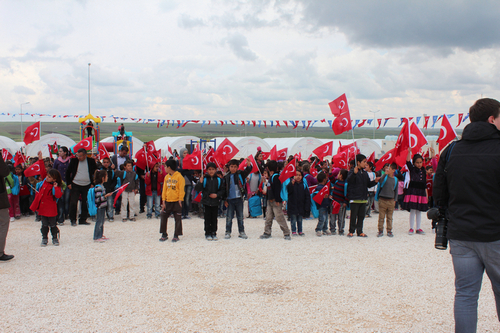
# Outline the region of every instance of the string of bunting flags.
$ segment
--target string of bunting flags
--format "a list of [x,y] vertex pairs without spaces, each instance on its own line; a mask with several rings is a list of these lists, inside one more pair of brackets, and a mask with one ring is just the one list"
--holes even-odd
[[[262,127],[284,127],[294,129],[298,128],[307,130],[313,127],[317,122],[327,124],[333,129],[334,124],[334,120],[321,119],[313,120],[171,120],[144,118],[139,118],[125,117],[110,115],[112,116],[97,116],[103,120],[107,119],[116,122],[128,121],[146,124],[153,123],[157,124],[157,128],[164,127],[179,128],[183,128],[189,123],[198,124],[202,127],[206,125],[224,126],[225,125],[239,126]],[[385,127],[390,120],[400,120],[399,128],[403,125],[405,117],[386,117],[375,119],[371,118],[357,119],[347,119],[353,129],[362,127],[366,125],[372,125],[374,120],[378,130],[381,127]],[[63,119],[84,117],[86,115],[60,115],[33,113],[0,113],[0,116],[9,116],[14,117],[18,116],[45,117],[54,119],[59,118]],[[426,116],[409,117],[410,121],[413,120],[418,126],[422,120],[422,128],[427,129],[429,125],[433,129],[436,123],[442,118],[442,115],[430,115]],[[457,115],[457,128],[459,126],[468,119],[469,113],[457,113],[459,114],[447,114],[448,120]]]

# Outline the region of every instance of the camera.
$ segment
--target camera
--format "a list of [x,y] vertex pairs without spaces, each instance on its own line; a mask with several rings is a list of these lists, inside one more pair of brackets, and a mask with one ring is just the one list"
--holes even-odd
[[428,210],[427,215],[428,219],[432,220],[435,227],[436,232],[435,243],[435,248],[441,250],[446,250],[448,242],[447,235],[447,225],[448,221],[446,218],[444,213],[440,209],[435,207]]

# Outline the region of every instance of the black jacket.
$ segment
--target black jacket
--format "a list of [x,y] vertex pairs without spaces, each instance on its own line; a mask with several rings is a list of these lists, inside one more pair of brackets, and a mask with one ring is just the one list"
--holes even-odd
[[[78,169],[79,162],[78,158],[71,158],[70,163],[66,172],[66,184],[68,185],[72,185],[73,181]],[[94,178],[94,174],[97,168],[95,160],[92,158],[87,157],[88,168],[90,180],[91,184],[93,184]]]
[[[212,177],[205,175],[204,179],[201,183],[199,180],[195,187],[195,191],[199,192],[202,191],[202,197],[201,204],[208,206],[219,206],[220,200],[224,199],[225,191],[224,179],[220,179],[220,178],[216,176]],[[217,194],[217,198],[210,198],[209,195],[214,193]]]
[[368,200],[368,188],[376,185],[378,183],[374,181],[370,181],[368,174],[365,170],[358,169],[357,175],[354,172],[354,168],[349,171],[347,178],[347,196],[348,200]]
[[10,173],[9,167],[8,167],[0,153],[0,209],[10,208],[10,202],[9,204],[8,196],[5,184],[5,177],[7,177]]
[[292,181],[287,185],[288,197],[287,209],[288,215],[293,215],[308,216],[310,213],[311,199],[309,191],[307,187],[305,189],[304,185],[305,179],[299,183],[292,184]]
[[106,193],[110,193],[114,191],[117,183],[117,178],[114,171],[111,168],[107,169],[101,168],[101,170],[106,170],[108,178],[108,181],[103,184],[106,191]]
[[449,218],[447,238],[457,240],[483,242],[490,242],[500,240],[500,174],[498,170],[500,163],[500,133],[495,126],[486,122],[473,122],[465,127],[461,140],[448,146],[441,154],[434,180],[433,193],[433,198],[436,205],[447,209],[447,214]]

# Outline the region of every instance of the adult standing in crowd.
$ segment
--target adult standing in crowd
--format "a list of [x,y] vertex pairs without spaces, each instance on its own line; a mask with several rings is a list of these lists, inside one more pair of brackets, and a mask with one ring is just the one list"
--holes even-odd
[[182,206],[182,219],[189,219],[188,216],[191,204],[191,193],[193,186],[193,171],[189,170],[183,169],[183,160],[188,153],[187,148],[181,148],[179,152],[180,152],[180,159],[178,162],[178,167],[177,171],[179,171],[184,178],[185,182],[185,190],[184,203]]
[[88,215],[87,198],[88,191],[93,185],[93,178],[96,168],[96,163],[94,159],[87,156],[87,152],[84,148],[80,148],[76,154],[77,158],[71,160],[68,168],[66,172],[66,181],[67,185],[70,190],[70,200],[69,215],[72,226],[76,226],[77,214],[77,207],[80,196],[81,196],[81,213],[79,221],[79,224],[84,225],[91,224],[86,221]]
[[118,154],[113,155],[111,158],[112,164],[112,168],[119,171],[120,170],[120,166],[124,164],[129,158],[128,153],[129,153],[129,149],[124,143],[120,149]]
[[[65,219],[69,218],[69,208],[70,188],[66,187],[61,198],[57,201],[58,213],[56,221],[59,225],[63,225]],[[59,171],[62,179],[65,180],[66,178],[66,172],[69,166],[70,160],[68,147],[62,146],[59,149],[59,155],[53,164],[53,168]]]
[[436,205],[448,219],[447,231],[455,276],[455,287],[456,291],[454,304],[455,332],[476,332],[478,318],[477,313],[478,301],[484,270],[490,279],[495,298],[498,319],[500,316],[500,198],[500,175],[497,169],[500,162],[500,102],[494,99],[484,98],[476,101],[469,111],[471,123],[464,128],[461,141],[451,144],[442,152],[434,179],[433,196]]
[[10,174],[10,170],[3,158],[2,154],[0,154],[0,261],[6,261],[11,259],[15,256],[5,254],[5,245],[10,223],[9,213],[9,209],[10,205],[9,203],[7,191],[5,183],[5,178]]

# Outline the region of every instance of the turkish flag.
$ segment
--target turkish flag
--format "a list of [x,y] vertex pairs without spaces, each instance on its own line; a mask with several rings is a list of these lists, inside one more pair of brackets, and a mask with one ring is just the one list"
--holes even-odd
[[272,153],[269,152],[262,152],[263,161],[265,161],[270,158],[270,154]]
[[318,174],[318,172],[316,168],[317,162],[316,158],[315,160],[311,166],[310,169],[310,174],[314,177],[316,177]]
[[321,161],[323,160],[325,156],[332,156],[333,154],[333,141],[331,141],[329,142],[324,144],[320,146],[313,150],[313,152]]
[[202,196],[202,192],[200,191],[197,196],[192,200],[197,203],[201,202]]
[[129,184],[129,182],[127,182],[127,183],[119,187],[116,192],[117,192],[115,197],[113,207],[116,207],[116,204],[117,200],[125,190],[126,188]]
[[101,160],[105,158],[110,158],[110,156],[107,150],[103,144],[101,143],[99,143],[98,151],[99,155],[99,159]]
[[420,152],[422,147],[428,143],[428,142],[425,136],[420,129],[415,123],[411,123],[410,128],[410,146],[412,150],[412,152],[416,153]]
[[329,195],[329,191],[330,183],[329,181],[315,196],[314,194],[313,200],[320,206],[323,200],[324,199]]
[[334,166],[343,169],[348,169],[349,164],[348,163],[348,151],[342,151],[340,152],[332,158]]
[[210,148],[203,158],[203,165],[205,169],[208,163],[214,163],[216,164],[218,168],[222,169],[222,167],[220,166],[215,158],[215,152],[213,148]]
[[217,150],[215,152],[215,158],[219,163],[219,164],[223,166],[231,160],[239,151],[230,141],[226,138],[219,146]]
[[340,209],[341,205],[337,201],[333,200],[332,205],[332,214],[339,214]]
[[158,163],[161,163],[161,157],[156,156],[152,153],[147,152],[146,154],[147,162],[146,166],[150,168],[150,169],[153,168],[154,165]]
[[349,111],[338,116],[333,122],[332,128],[335,134],[335,135],[339,135],[343,133],[352,129],[350,114]]
[[445,115],[443,115],[441,124],[440,135],[437,141],[440,153],[449,143],[455,139],[457,135],[448,118],[445,113]]
[[376,163],[375,162],[375,152],[373,152],[369,157],[367,161],[368,162]]
[[358,147],[356,142],[353,142],[353,143],[346,145],[342,146],[342,145],[338,147],[337,153],[346,152],[347,154],[346,158],[347,160],[348,161],[355,158],[357,154],[360,154],[360,151]]
[[71,149],[75,154],[80,148],[84,148],[87,151],[92,149],[92,137],[88,137],[81,141],[71,148]]
[[285,149],[278,150],[277,153],[278,157],[277,157],[278,159],[276,160],[281,161],[286,161],[287,158],[288,148],[283,148]]
[[301,161],[302,161],[301,154],[301,152],[300,152],[296,154],[295,153],[294,157],[296,160]]
[[145,149],[141,149],[137,151],[134,157],[136,158],[136,166],[144,170],[146,170],[147,166],[147,155]]
[[390,164],[394,162],[395,161],[397,148],[394,148],[390,150],[380,158],[376,164],[375,163],[376,170],[378,170],[382,169],[385,164]]
[[38,175],[42,176],[39,178],[44,179],[46,176],[46,172],[45,165],[43,160],[38,160],[38,161],[34,163],[25,170],[24,174],[28,177],[33,177]]
[[349,114],[349,110],[345,93],[333,101],[329,103],[328,104],[330,108],[333,115],[337,117],[342,114],[347,112]]
[[255,160],[253,155],[249,155],[248,158],[242,161],[239,166],[239,170],[242,171],[246,169],[247,165],[247,159],[249,159],[252,166],[251,174],[252,173],[260,172],[257,164]]
[[183,164],[182,168],[186,170],[201,170],[202,168],[202,159],[201,155],[198,150],[198,152],[193,152],[193,154],[189,154],[185,156],[183,160]]
[[7,161],[12,159],[13,157],[11,153],[6,149],[4,148],[2,148],[2,156],[4,161]]
[[171,153],[169,154],[173,156],[173,154],[172,150],[170,146],[168,146],[168,152]]
[[291,177],[295,176],[296,174],[296,160],[294,159],[292,159],[285,167],[282,171],[279,177],[280,182],[282,183]]
[[40,121],[36,123],[26,128],[27,129],[23,132],[25,133],[23,141],[27,145],[33,142],[33,141],[40,140]]
[[15,153],[14,160],[14,166],[18,166],[17,165],[26,163],[26,160],[23,154],[19,151]]
[[270,160],[278,161],[276,160],[278,160],[278,156],[277,149],[276,145],[274,145],[270,152],[270,157],[269,155]]
[[404,124],[399,135],[398,136],[395,146],[396,151],[395,155],[397,156],[401,155],[402,152],[408,150],[410,146],[410,142],[409,135],[410,135],[408,127],[408,119],[404,118],[403,120]]
[[424,119],[424,123],[423,128],[426,129],[428,128],[428,124],[430,117],[431,116],[425,116]]
[[157,150],[155,146],[154,141],[150,140],[152,141],[150,141],[146,143],[147,146],[146,151],[147,149],[147,153],[151,153],[155,155],[157,155]]
[[318,185],[313,185],[309,187],[309,193],[312,194],[316,188],[317,186]]

